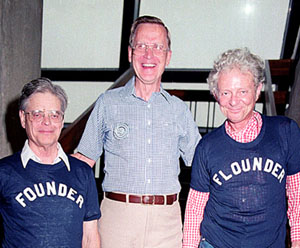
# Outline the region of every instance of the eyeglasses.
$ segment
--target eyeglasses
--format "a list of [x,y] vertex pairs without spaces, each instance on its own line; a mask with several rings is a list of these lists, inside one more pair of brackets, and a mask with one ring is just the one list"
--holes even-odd
[[159,57],[159,56],[163,56],[166,51],[169,51],[169,49],[165,49],[163,45],[159,44],[152,44],[138,43],[134,46],[132,46],[133,51],[134,49],[134,54],[137,55],[144,55],[149,48],[151,48],[153,55]]
[[[45,116],[45,111],[39,110],[32,110],[34,111],[26,112],[24,111],[25,114],[30,116],[29,117],[30,121],[37,122],[39,122],[43,120]],[[62,121],[64,117],[64,115],[62,112],[54,110],[49,110],[47,111],[49,119],[54,123],[58,123]]]

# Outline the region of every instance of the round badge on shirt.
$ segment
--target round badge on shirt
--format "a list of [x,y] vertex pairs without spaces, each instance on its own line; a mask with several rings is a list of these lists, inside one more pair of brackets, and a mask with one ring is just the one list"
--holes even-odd
[[113,131],[113,134],[116,139],[123,139],[127,137],[129,133],[129,126],[125,123],[117,123]]

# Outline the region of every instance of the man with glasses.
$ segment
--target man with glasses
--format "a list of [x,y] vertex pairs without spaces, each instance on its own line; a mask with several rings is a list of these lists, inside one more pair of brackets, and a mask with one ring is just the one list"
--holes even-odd
[[182,233],[181,213],[178,198],[180,187],[178,176],[180,171],[179,160],[180,155],[187,166],[191,164],[195,148],[200,138],[199,132],[188,108],[181,100],[168,94],[161,86],[161,77],[171,58],[171,43],[169,31],[162,21],[156,17],[141,16],[132,25],[128,51],[128,58],[132,65],[136,75],[123,87],[108,91],[100,96],[90,117],[79,145],[76,156],[93,165],[105,149],[105,176],[103,184],[104,198],[101,204],[100,234],[101,248],[120,248],[149,247],[177,248],[181,247]]
[[59,136],[63,126],[64,112],[67,106],[67,96],[61,87],[52,84],[50,80],[45,78],[40,78],[30,82],[24,86],[19,103],[19,115],[22,127],[25,128],[28,138],[21,152],[16,153],[0,160],[0,210],[3,218],[4,230],[4,238],[2,247],[78,247],[87,247],[91,248],[100,247],[99,236],[97,226],[97,221],[100,217],[96,186],[92,169],[88,165],[73,157],[66,155],[58,142]]

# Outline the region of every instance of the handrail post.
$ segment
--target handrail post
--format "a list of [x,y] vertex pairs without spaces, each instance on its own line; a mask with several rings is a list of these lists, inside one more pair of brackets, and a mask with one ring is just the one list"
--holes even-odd
[[265,94],[265,101],[266,115],[269,116],[276,116],[277,114],[275,104],[274,94],[272,88],[272,83],[271,72],[269,62],[267,59],[265,62],[265,74],[266,80],[264,92]]

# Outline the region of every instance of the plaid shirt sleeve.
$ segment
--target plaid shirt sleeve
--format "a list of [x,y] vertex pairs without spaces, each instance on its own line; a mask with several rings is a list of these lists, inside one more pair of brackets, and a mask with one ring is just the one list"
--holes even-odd
[[200,240],[200,225],[203,218],[204,210],[204,209],[209,198],[209,193],[205,192],[200,192],[195,190],[191,188],[189,192],[185,213],[185,216],[183,232],[183,248],[198,248]]
[[299,173],[289,176],[287,176],[286,189],[288,200],[288,209],[287,213],[291,230],[291,241],[299,241],[300,239],[300,171]]

